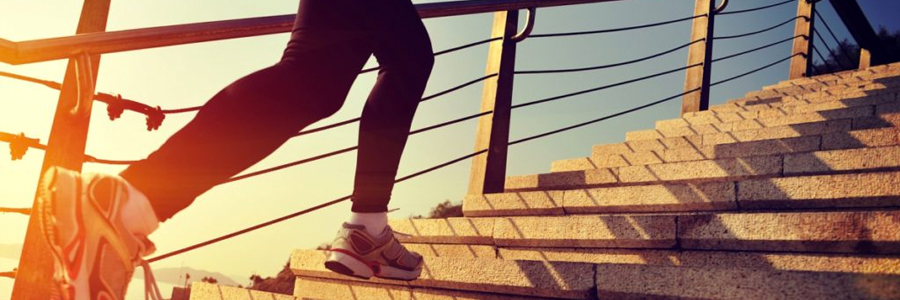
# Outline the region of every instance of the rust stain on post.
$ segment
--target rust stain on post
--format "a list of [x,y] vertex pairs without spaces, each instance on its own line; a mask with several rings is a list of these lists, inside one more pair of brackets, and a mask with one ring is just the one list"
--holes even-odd
[[495,41],[490,44],[485,74],[499,74],[486,80],[483,88],[481,112],[494,112],[479,118],[479,124],[476,135],[475,151],[489,150],[485,153],[474,157],[471,170],[468,194],[473,195],[488,193],[502,192],[504,187],[512,96],[516,45],[510,38],[517,34],[518,11],[495,12],[491,37],[503,37],[503,39]]
[[[42,168],[41,174],[51,166],[58,166],[81,171],[91,111],[92,98],[79,103],[79,94],[76,59],[70,59],[66,71]],[[38,225],[38,217],[34,215],[30,217],[12,296],[15,299],[53,299],[52,295],[58,294],[53,285],[53,260]],[[105,30],[111,0],[85,0],[76,33],[100,32]],[[91,82],[95,82],[100,59],[99,56],[90,56]],[[80,105],[76,115],[71,114],[76,105]]]
[[691,68],[686,71],[686,77],[683,91],[687,91],[699,88],[699,90],[686,94],[683,98],[681,113],[683,115],[688,112],[693,112],[707,110],[709,101],[709,88],[711,72],[712,47],[713,43],[712,39],[714,23],[714,17],[711,12],[715,9],[713,0],[696,0],[695,6],[694,15],[706,15],[707,17],[695,18],[692,23],[691,41],[704,40],[690,46],[687,65],[702,64],[699,68],[697,67]]
[[813,22],[814,2],[806,0],[800,0],[798,3],[797,18],[795,22],[795,27],[794,36],[802,36],[802,38],[796,38],[793,42],[792,55],[796,55],[791,58],[789,79],[795,79],[809,76],[812,62],[811,53],[813,44],[812,41]]

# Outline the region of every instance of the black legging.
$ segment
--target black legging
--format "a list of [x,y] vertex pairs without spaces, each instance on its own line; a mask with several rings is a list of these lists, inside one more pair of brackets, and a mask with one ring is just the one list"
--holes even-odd
[[374,54],[380,65],[377,81],[366,102],[360,122],[359,144],[352,212],[386,212],[400,159],[417,105],[423,93],[433,65],[432,49],[427,32],[410,0],[302,0],[289,43],[281,60],[274,65],[246,76],[229,85],[209,100],[192,121],[172,136],[145,160],[132,165],[120,174],[149,198],[159,219],[165,220],[186,207],[198,196],[266,157],[304,127],[333,114],[342,106],[352,84],[370,55]]

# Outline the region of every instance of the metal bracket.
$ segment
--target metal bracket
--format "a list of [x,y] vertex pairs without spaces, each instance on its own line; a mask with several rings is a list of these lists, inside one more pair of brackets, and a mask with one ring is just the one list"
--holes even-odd
[[727,6],[729,2],[729,0],[723,0],[721,4],[718,7],[717,6],[713,12],[713,14],[718,14],[722,12]]
[[84,52],[75,57],[76,71],[77,95],[76,102],[70,112],[73,116],[78,117],[84,116],[87,112],[86,109],[91,106],[86,104],[93,100],[95,88],[92,69],[91,58],[89,54]]
[[510,38],[510,41],[518,43],[526,39],[531,33],[534,27],[534,23],[536,16],[536,7],[529,7],[527,13],[526,25],[524,29],[515,36]]

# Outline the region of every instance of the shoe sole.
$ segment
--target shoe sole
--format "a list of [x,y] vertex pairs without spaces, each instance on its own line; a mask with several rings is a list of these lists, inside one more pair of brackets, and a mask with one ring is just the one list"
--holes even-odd
[[59,237],[57,233],[57,221],[53,213],[56,200],[57,186],[57,180],[59,179],[58,168],[52,167],[45,172],[40,185],[37,209],[39,218],[39,226],[53,256],[54,264],[54,284],[57,289],[61,299],[70,300],[74,299],[74,289],[68,276],[66,271],[68,266],[64,258],[63,250],[59,243]]
[[353,256],[342,252],[332,251],[328,251],[328,258],[325,263],[326,268],[334,272],[345,275],[369,280],[372,276],[385,279],[410,281],[418,278],[421,273],[421,267],[411,270],[406,270],[384,265],[376,264],[369,264]]

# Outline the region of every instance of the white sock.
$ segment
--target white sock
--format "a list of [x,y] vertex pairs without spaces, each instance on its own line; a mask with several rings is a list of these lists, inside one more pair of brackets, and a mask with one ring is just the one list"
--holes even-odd
[[370,235],[375,236],[379,235],[386,228],[388,219],[387,216],[387,212],[373,213],[362,213],[352,212],[350,220],[348,223],[356,225],[361,225],[365,226],[366,230]]
[[148,199],[145,195],[130,184],[127,184],[128,199],[123,204],[120,211],[120,216],[124,222],[124,226],[133,234],[148,236],[158,228],[160,223]]

